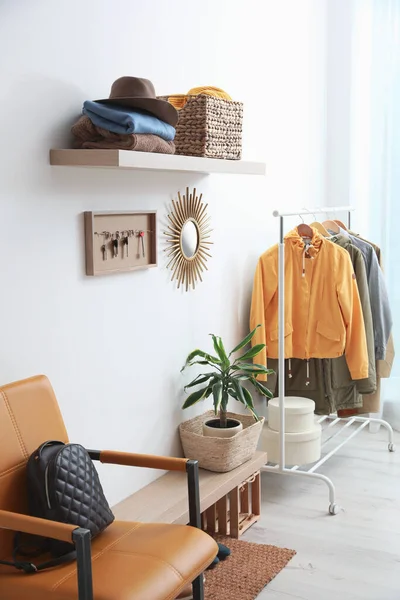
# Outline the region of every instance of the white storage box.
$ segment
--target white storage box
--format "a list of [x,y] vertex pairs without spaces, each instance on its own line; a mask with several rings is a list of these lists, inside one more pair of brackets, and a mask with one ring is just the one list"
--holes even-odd
[[[315,402],[311,399],[299,397],[285,397],[285,432],[294,433],[298,433],[313,430],[315,419],[314,413],[315,409]],[[280,427],[279,408],[279,398],[273,398],[268,403],[268,426],[275,431],[279,431]]]
[[[303,465],[317,461],[321,455],[321,424],[314,424],[312,429],[308,431],[299,433],[285,433],[285,462],[286,466],[299,465]],[[279,463],[279,432],[272,430],[269,426],[264,425],[260,440],[260,449],[268,453],[268,462]]]

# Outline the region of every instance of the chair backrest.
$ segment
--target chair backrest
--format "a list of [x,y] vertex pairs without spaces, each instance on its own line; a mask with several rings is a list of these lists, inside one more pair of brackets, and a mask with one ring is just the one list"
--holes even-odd
[[[68,437],[53,389],[45,376],[38,376],[0,387],[0,509],[23,513],[27,511],[27,502],[25,468],[28,459],[32,452],[42,443],[48,440],[57,440],[68,442]],[[10,531],[0,530],[0,558],[9,555],[13,544],[14,533]]]

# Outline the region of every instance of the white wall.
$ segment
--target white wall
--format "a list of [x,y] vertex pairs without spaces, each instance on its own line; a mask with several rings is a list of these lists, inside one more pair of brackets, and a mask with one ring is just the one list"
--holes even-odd
[[[0,148],[1,284],[0,383],[4,383],[38,373],[47,373],[54,386],[72,440],[91,447],[178,454],[177,423],[191,415],[180,410],[186,378],[178,373],[187,353],[196,346],[207,347],[209,331],[221,334],[230,347],[247,331],[252,278],[258,255],[277,240],[277,222],[270,216],[274,207],[319,205],[325,193],[325,2],[321,0],[242,1],[206,0],[196,4],[182,0],[57,0],[10,0],[0,4],[0,115],[2,140]],[[267,177],[193,175],[52,168],[48,164],[48,149],[69,144],[69,127],[79,114],[83,100],[107,96],[113,79],[126,74],[148,77],[154,82],[158,94],[184,92],[193,86],[208,84],[221,87],[245,103],[244,157],[267,161]],[[134,210],[142,208],[159,210],[160,244],[160,268],[147,271],[100,278],[87,278],[84,273],[83,210]],[[188,185],[199,188],[208,202],[214,230],[213,256],[203,282],[194,293],[179,293],[169,281],[162,252],[162,225],[169,200]],[[147,471],[103,468],[106,492],[113,503],[157,476]]]
[[326,77],[327,121],[326,152],[326,204],[330,206],[341,206],[350,204],[350,133],[351,111],[351,89],[353,73],[351,68],[353,16],[353,0],[328,0],[326,16],[327,31],[326,44],[327,52]]

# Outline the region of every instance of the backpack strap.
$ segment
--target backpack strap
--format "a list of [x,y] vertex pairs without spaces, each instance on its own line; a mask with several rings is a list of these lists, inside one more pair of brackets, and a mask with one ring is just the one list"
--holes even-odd
[[0,564],[13,567],[26,573],[35,573],[44,569],[53,567],[76,559],[76,551],[72,551],[60,557],[52,559],[38,565],[26,561],[22,561],[14,560],[13,562],[0,560]]
[[[20,536],[19,532],[15,534],[14,541],[12,561],[8,561],[0,560],[0,564],[13,567],[26,573],[33,573],[65,563],[76,559],[76,551],[74,550],[56,558],[51,559],[37,565],[28,561],[18,560],[17,556],[19,554],[23,556],[35,556],[38,552],[24,552],[19,545]],[[39,552],[44,550],[44,548],[39,548]]]

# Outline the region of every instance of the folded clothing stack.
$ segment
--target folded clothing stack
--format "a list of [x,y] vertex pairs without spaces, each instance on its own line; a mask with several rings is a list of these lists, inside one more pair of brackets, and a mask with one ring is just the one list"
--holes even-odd
[[86,149],[119,149],[172,154],[176,151],[173,141],[175,136],[175,128],[178,118],[177,110],[166,102],[156,98],[154,87],[148,80],[131,77],[122,77],[112,85],[110,98],[96,101],[85,100],[82,110],[83,114],[72,127],[76,147]]
[[175,148],[173,141],[175,134],[175,129],[166,123],[143,111],[130,111],[126,108],[113,106],[112,108],[95,102],[85,101],[83,108],[83,116],[73,125],[71,130],[75,138],[76,147],[86,149],[120,149],[174,154]]

